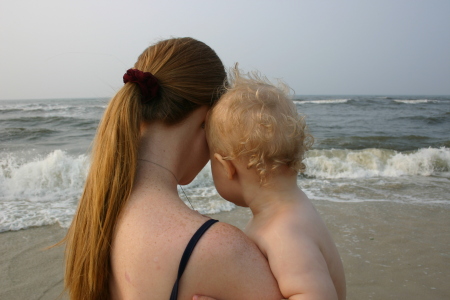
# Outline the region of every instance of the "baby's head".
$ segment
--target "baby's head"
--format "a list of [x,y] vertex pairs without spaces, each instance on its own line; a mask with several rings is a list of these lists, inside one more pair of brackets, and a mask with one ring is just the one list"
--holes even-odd
[[234,69],[226,92],[209,113],[206,125],[207,138],[211,153],[218,153],[226,160],[239,160],[247,164],[247,168],[254,168],[260,176],[260,183],[264,183],[272,175],[279,170],[281,166],[286,166],[295,173],[305,171],[305,166],[303,162],[304,154],[312,146],[313,138],[306,131],[306,125],[303,117],[298,114],[296,107],[291,98],[289,87],[281,83],[276,86],[257,73],[241,74],[238,69]]

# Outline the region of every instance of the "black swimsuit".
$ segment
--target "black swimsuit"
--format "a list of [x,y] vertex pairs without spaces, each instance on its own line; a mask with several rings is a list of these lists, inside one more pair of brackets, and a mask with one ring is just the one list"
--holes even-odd
[[170,298],[170,300],[177,300],[178,292],[178,288],[180,279],[187,265],[189,259],[197,243],[202,236],[214,223],[218,222],[218,220],[210,219],[203,224],[195,233],[192,237],[187,246],[182,256],[179,267],[178,272],[177,278],[172,291]]

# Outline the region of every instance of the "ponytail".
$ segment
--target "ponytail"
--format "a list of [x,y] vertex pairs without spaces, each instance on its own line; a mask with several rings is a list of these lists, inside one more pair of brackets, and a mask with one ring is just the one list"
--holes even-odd
[[153,74],[159,83],[157,94],[147,103],[142,103],[142,92],[137,84],[131,82],[124,85],[109,103],[98,129],[92,150],[91,165],[77,211],[66,236],[62,242],[66,242],[66,253],[65,286],[72,300],[109,299],[110,252],[114,230],[119,216],[131,193],[135,176],[140,134],[140,126],[142,122],[160,121],[169,126],[181,122],[195,109],[201,106],[212,106],[220,96],[219,91],[225,80],[226,74],[222,63],[214,51],[203,43],[191,38],[180,38],[162,41],[146,49],[140,56],[135,65],[135,69]]
[[133,91],[138,88],[132,84],[126,84],[111,101],[99,126],[92,153],[90,170],[85,185],[84,191],[79,203],[78,211],[69,229],[66,239],[66,256],[65,285],[69,290],[71,299],[109,299],[108,279],[110,270],[110,246],[115,224],[122,209],[131,192],[133,184],[136,167],[140,126],[142,111],[138,93]]

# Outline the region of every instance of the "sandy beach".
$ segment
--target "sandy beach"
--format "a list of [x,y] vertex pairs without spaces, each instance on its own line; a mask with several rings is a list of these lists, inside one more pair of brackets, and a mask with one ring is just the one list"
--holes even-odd
[[[340,251],[346,272],[348,296],[348,300],[373,299],[450,299],[450,210],[449,206],[433,206],[400,204],[384,202],[354,203],[336,203],[324,201],[314,201],[315,206],[321,214],[333,236]],[[10,232],[0,233],[0,300],[27,299],[57,299],[63,288],[63,247],[43,250],[58,241],[64,236],[66,230],[55,225]],[[239,208],[229,212],[224,212],[210,216],[221,221],[230,223],[240,228],[244,227],[250,215],[250,210],[243,208]]]

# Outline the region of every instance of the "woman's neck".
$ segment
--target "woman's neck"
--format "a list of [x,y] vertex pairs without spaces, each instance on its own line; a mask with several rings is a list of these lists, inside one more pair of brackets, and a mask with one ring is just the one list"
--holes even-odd
[[139,187],[143,185],[148,187],[151,186],[167,191],[177,192],[177,186],[179,182],[180,174],[180,167],[178,153],[178,143],[182,141],[176,128],[164,125],[160,122],[154,122],[150,124],[143,124],[141,127],[140,143],[138,151],[138,155],[136,175],[136,180],[135,184]]

